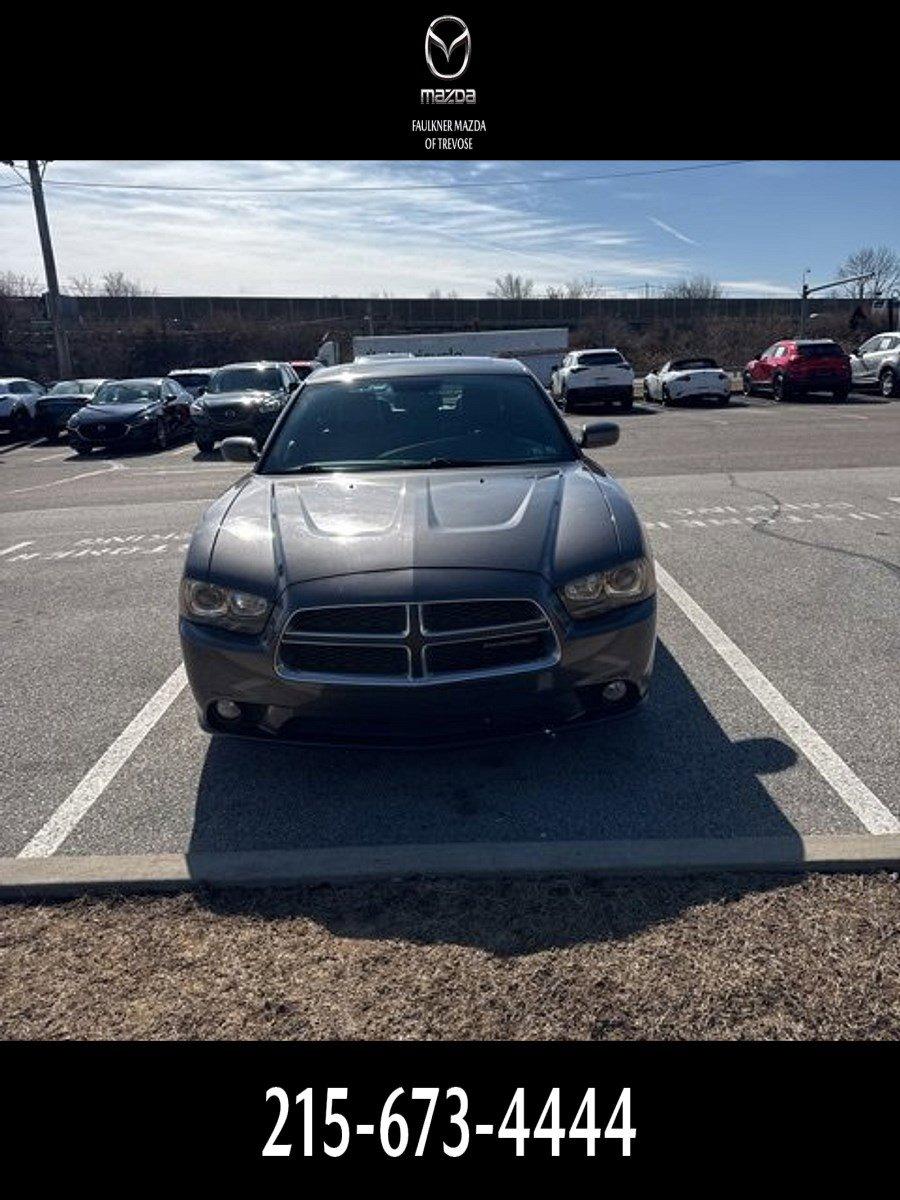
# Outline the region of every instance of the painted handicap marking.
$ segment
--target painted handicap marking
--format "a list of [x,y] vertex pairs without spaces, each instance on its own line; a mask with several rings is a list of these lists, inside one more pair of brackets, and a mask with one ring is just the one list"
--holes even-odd
[[[73,561],[88,559],[120,559],[128,557],[158,557],[172,551],[183,553],[187,550],[191,534],[184,531],[168,531],[123,535],[109,535],[80,538],[57,549],[31,550],[0,557],[0,565],[19,563]],[[34,542],[26,542],[19,545],[31,546]]]
[[772,502],[740,506],[725,504],[697,507],[681,507],[664,510],[661,515],[648,518],[643,522],[648,530],[702,529],[728,527],[758,527],[773,524],[814,524],[818,522],[843,522],[852,520],[859,522],[887,522],[900,519],[900,509],[876,512],[847,501]]

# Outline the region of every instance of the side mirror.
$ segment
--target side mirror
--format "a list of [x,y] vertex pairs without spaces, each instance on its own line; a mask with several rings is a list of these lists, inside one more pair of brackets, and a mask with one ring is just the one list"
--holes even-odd
[[199,385],[196,391],[196,398],[203,396],[208,390],[205,385]]
[[620,432],[619,426],[613,422],[598,421],[583,425],[580,432],[579,443],[582,448],[609,446],[616,444],[619,440]]
[[255,440],[250,437],[230,437],[223,440],[221,447],[222,456],[225,460],[238,463],[254,462],[259,458],[259,452]]

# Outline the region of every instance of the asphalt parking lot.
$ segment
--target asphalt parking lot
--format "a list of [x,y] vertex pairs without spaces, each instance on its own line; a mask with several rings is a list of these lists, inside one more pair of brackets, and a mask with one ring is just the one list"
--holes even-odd
[[[631,718],[555,737],[429,752],[340,751],[212,741],[197,728],[190,694],[180,679],[175,597],[184,550],[197,516],[243,469],[184,444],[159,453],[78,458],[64,445],[0,440],[0,629],[3,645],[0,856],[160,853],[376,845],[899,832],[900,828],[900,624],[897,619],[900,564],[900,403],[855,393],[846,405],[816,399],[782,405],[736,397],[728,408],[662,408],[642,403],[620,417],[621,443],[596,455],[625,484],[646,521],[661,570],[658,656],[651,700]],[[131,740],[116,740],[154,696]]]

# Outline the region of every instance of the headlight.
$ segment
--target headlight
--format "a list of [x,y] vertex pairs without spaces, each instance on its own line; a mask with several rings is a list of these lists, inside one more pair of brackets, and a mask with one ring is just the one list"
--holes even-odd
[[571,616],[576,618],[589,616],[605,610],[635,602],[651,594],[655,586],[655,577],[651,560],[642,558],[621,564],[602,572],[596,572],[569,582],[560,591],[561,598]]
[[250,593],[185,578],[181,582],[180,595],[180,613],[189,619],[244,633],[259,633],[264,627],[271,608],[270,602],[263,597]]
[[258,408],[260,412],[269,412],[278,411],[282,405],[279,397],[273,397],[265,399],[259,402]]

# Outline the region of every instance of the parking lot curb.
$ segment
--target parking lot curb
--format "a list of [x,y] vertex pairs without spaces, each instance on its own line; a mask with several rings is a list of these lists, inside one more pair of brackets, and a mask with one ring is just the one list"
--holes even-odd
[[0,898],[23,899],[107,892],[149,892],[184,891],[207,886],[269,887],[437,876],[476,876],[538,874],[600,874],[619,875],[707,873],[725,871],[797,872],[886,870],[900,868],[900,835],[846,835],[797,837],[697,839],[648,839],[619,841],[417,844],[211,853],[107,856],[60,856],[0,859]]

